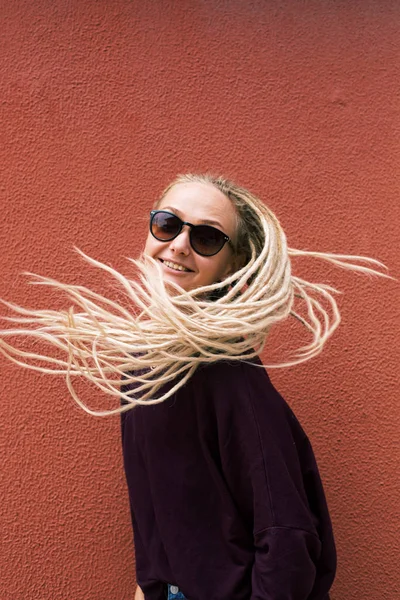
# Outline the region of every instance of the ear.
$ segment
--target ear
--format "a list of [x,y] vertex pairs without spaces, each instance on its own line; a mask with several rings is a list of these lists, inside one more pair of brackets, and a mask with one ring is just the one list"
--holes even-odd
[[220,277],[219,281],[223,280],[235,272],[235,257],[232,257],[232,258],[227,264],[225,268]]
[[241,254],[241,255],[236,254],[231,257],[231,258],[226,267],[226,269],[223,275],[223,278],[225,278],[230,275],[231,275],[239,270],[244,267],[245,263],[245,256]]

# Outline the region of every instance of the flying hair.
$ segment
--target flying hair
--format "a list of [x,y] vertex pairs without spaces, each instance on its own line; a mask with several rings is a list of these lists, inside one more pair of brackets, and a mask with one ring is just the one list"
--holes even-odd
[[[137,260],[128,259],[136,266],[139,278],[129,279],[113,268],[78,251],[89,264],[102,270],[117,282],[133,310],[83,286],[66,284],[47,277],[31,274],[33,284],[47,286],[65,294],[70,308],[66,310],[33,310],[2,301],[15,315],[6,319],[15,325],[0,332],[0,352],[16,364],[45,373],[64,376],[70,393],[79,406],[91,415],[102,416],[124,412],[138,405],[156,404],[165,401],[187,382],[200,365],[226,359],[232,361],[249,360],[262,352],[272,326],[290,316],[301,322],[309,339],[307,343],[298,349],[290,360],[265,366],[271,368],[292,366],[307,361],[319,354],[340,323],[340,315],[334,295],[339,292],[329,285],[309,282],[292,274],[291,258],[300,256],[320,259],[349,270],[390,278],[383,263],[366,257],[297,250],[288,247],[285,234],[277,218],[264,203],[247,190],[224,178],[210,175],[185,174],[177,177],[166,189],[160,199],[176,184],[198,182],[214,186],[230,199],[237,214],[237,230],[234,242],[237,270],[223,281],[187,291],[172,283],[164,284],[161,265],[150,257],[143,255]],[[73,382],[78,377],[83,377],[106,393],[124,402],[112,410],[93,410],[82,401],[75,389]],[[14,340],[22,337],[33,339],[51,347],[48,353],[22,350]]]

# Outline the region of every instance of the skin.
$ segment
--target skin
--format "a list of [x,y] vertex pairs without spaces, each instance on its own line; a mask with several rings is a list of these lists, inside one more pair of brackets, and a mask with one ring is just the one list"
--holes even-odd
[[[189,237],[190,228],[186,225],[177,237],[169,242],[161,242],[155,239],[149,231],[145,247],[144,253],[159,261],[162,265],[165,282],[173,282],[188,291],[223,280],[235,270],[235,258],[231,245],[227,242],[220,252],[213,256],[207,257],[197,254],[191,247]],[[167,193],[157,207],[174,213],[182,219],[195,225],[202,224],[210,224],[221,230],[233,241],[235,234],[237,218],[235,210],[230,200],[219,190],[210,184],[193,182],[174,185]],[[187,271],[178,271],[166,265],[163,261],[169,261],[187,268]]]
[[144,596],[143,592],[139,586],[137,586],[135,594],[134,600],[144,600]]

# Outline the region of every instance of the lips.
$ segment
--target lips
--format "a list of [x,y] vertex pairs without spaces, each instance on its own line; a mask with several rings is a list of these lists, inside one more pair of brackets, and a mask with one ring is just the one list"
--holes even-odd
[[165,259],[158,259],[168,268],[178,272],[192,272],[192,270],[185,266],[179,263]]

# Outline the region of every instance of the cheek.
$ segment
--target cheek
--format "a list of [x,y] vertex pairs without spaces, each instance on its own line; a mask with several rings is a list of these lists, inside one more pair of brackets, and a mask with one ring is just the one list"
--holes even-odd
[[230,260],[225,257],[220,257],[218,260],[210,262],[205,261],[202,265],[201,271],[203,275],[203,279],[205,284],[211,284],[215,283],[220,280],[224,279],[227,275],[230,268]]
[[159,248],[159,244],[149,232],[147,239],[146,240],[146,241],[144,249],[144,254],[148,255],[153,257],[157,252]]

